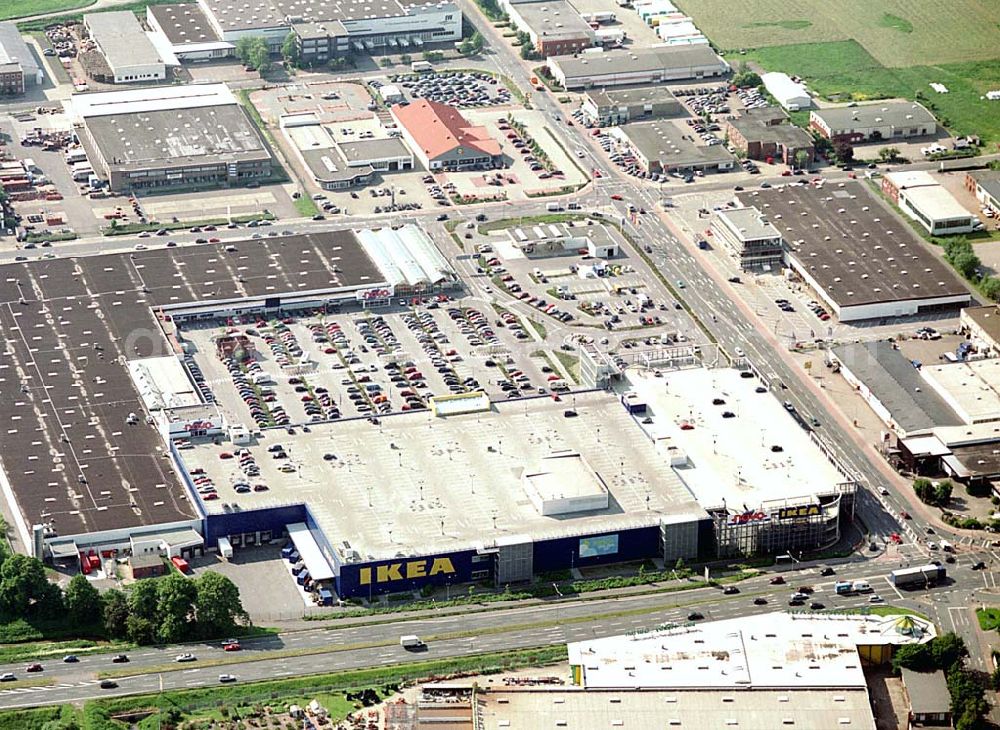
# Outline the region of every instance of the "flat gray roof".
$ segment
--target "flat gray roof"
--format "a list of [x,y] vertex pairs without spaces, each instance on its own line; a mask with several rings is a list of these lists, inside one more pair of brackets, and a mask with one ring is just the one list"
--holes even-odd
[[795,147],[800,148],[813,146],[813,137],[803,129],[791,124],[766,124],[766,120],[776,118],[767,116],[762,117],[748,116],[743,116],[729,120],[729,124],[738,131],[749,142],[773,142],[780,143],[788,147]]
[[91,37],[99,46],[109,65],[113,71],[125,66],[148,65],[163,63],[155,47],[146,34],[134,13],[130,11],[111,11],[84,15],[84,24],[89,30]]
[[361,247],[353,231],[345,230],[235,242],[222,244],[41,260],[0,266],[0,339],[8,345],[0,366],[0,418],[6,423],[0,460],[26,524],[49,523],[63,536],[190,520],[198,517],[170,463],[155,424],[126,424],[129,413],[143,413],[142,400],[120,358],[134,359],[175,354],[153,312],[153,308],[254,298],[288,297],[307,292],[365,286],[384,282],[384,277]]
[[783,234],[789,253],[834,303],[845,307],[881,302],[906,301],[968,295],[968,291],[953,271],[928,249],[924,241],[860,181],[820,185],[793,185],[736,193],[741,205],[758,207]]
[[500,688],[478,692],[476,712],[483,730],[536,730],[540,728],[563,727],[572,730],[621,727],[630,730],[673,727],[714,729],[732,726],[742,730],[776,730],[787,726],[800,730],[831,730],[838,727],[859,729],[875,727],[867,691],[856,688],[734,691],[729,689],[679,690],[582,690],[575,688]]
[[154,18],[171,44],[175,45],[209,43],[219,41],[219,37],[200,5],[193,3],[157,5],[149,5],[148,10]]
[[872,394],[888,411],[891,419],[906,435],[928,430],[934,427],[962,425],[962,421],[940,396],[936,394],[909,360],[888,341],[869,341],[844,345],[832,349],[834,355]]
[[287,26],[286,17],[299,18],[303,22],[319,23],[329,21],[357,20],[369,18],[384,18],[406,16],[412,8],[436,5],[440,3],[403,3],[398,0],[203,0],[204,4],[214,16],[224,31],[248,30]]
[[375,171],[370,165],[352,167],[348,166],[346,160],[340,153],[337,147],[328,148],[300,150],[301,155],[310,171],[316,179],[321,182],[351,181],[371,174]]
[[28,47],[14,22],[0,22],[0,66],[10,63],[19,65],[25,74],[34,76],[37,72],[39,67],[34,55]]
[[1000,201],[1000,172],[992,170],[983,170],[968,173],[973,176],[978,186],[994,199]]
[[393,159],[403,157],[412,157],[412,153],[400,137],[390,137],[382,139],[370,139],[347,142],[339,142],[338,145],[345,158],[351,161],[363,159],[364,160]]
[[1000,343],[1000,308],[996,305],[983,305],[985,306],[967,307],[962,309],[962,317],[969,319],[978,326],[995,342]]
[[211,157],[215,162],[226,161],[235,162],[270,158],[271,154],[257,128],[238,104],[223,105],[181,109],[165,109],[85,118],[84,123],[111,168],[141,169],[188,165]]
[[735,232],[739,232],[740,237],[746,240],[772,239],[780,236],[780,232],[754,207],[727,209],[720,211],[717,215],[722,219],[729,222],[731,229]]
[[653,72],[663,69],[674,70],[689,68],[716,67],[724,68],[728,65],[707,45],[690,45],[686,46],[605,51],[601,53],[583,54],[553,57],[549,61],[558,64],[567,79],[607,75]]
[[566,0],[530,0],[526,2],[513,2],[513,9],[536,35],[543,41],[552,41],[562,39],[575,39],[586,38],[592,41],[595,37],[593,29],[583,19],[575,7]]
[[903,667],[902,672],[903,682],[910,700],[910,711],[917,714],[950,713],[951,699],[943,670],[938,670],[934,672],[917,672]]
[[679,112],[683,114],[685,110],[668,86],[662,85],[647,85],[637,87],[625,88],[599,89],[587,91],[587,95],[597,107],[614,106],[628,106],[642,104],[676,104]]
[[822,119],[829,128],[839,130],[889,125],[898,126],[916,125],[935,122],[934,116],[919,103],[902,100],[881,101],[870,104],[860,104],[856,106],[826,107],[813,110],[811,113]]
[[717,164],[732,161],[735,157],[721,144],[712,146],[697,144],[690,139],[691,135],[672,121],[668,120],[637,122],[625,124],[620,128],[639,152],[648,159],[658,161],[666,168],[683,168]]

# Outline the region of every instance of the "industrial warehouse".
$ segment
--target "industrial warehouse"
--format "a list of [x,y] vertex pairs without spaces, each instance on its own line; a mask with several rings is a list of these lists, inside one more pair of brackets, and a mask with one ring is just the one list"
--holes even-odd
[[[23,303],[0,321],[3,335],[49,327],[52,353],[68,339],[82,354],[73,366],[55,355],[44,372],[31,364],[46,345],[14,346],[0,372],[33,372],[39,385],[25,389],[17,378],[0,376],[0,398],[11,406],[1,485],[20,537],[38,556],[68,561],[89,550],[182,555],[261,544],[289,535],[313,582],[348,598],[473,581],[504,585],[529,580],[540,572],[642,559],[676,560],[821,548],[836,542],[853,503],[855,482],[749,371],[688,367],[661,378],[630,371],[620,392],[580,391],[555,398],[533,393],[504,403],[482,390],[460,387],[450,395],[420,396],[424,379],[376,312],[400,297],[434,294],[448,299],[459,279],[424,231],[410,227],[270,237],[228,244],[13,264],[2,288],[3,301]],[[360,407],[356,417],[344,398],[327,394],[339,380],[355,404],[378,390],[375,371],[395,372],[409,394],[402,409]],[[339,322],[352,325],[379,354],[371,370],[346,358]],[[47,418],[36,392],[65,392],[58,419]],[[471,350],[470,362],[501,355],[495,345]],[[65,444],[52,467],[39,469],[50,457],[46,444]]]
[[737,198],[742,205],[758,209],[781,234],[786,246],[786,263],[836,314],[840,322],[903,316],[926,312],[954,310],[971,302],[971,295],[952,270],[928,250],[922,240],[906,226],[899,224],[889,209],[862,183],[852,181],[835,185],[793,186],[738,193]]
[[82,133],[80,137],[95,173],[108,182],[112,191],[237,185],[267,179],[272,173],[273,155],[261,134],[224,83],[192,86],[161,86],[132,90],[75,95],[72,100],[72,113],[80,122]]
[[307,62],[324,62],[358,52],[370,52],[376,49],[389,51],[409,48],[418,50],[426,44],[459,41],[462,36],[462,13],[452,2],[405,4],[396,0],[341,0],[337,2],[297,2],[293,0],[244,0],[234,3],[229,0],[200,0],[199,4],[220,39],[232,43],[249,34],[263,36],[276,53],[290,32],[295,35],[302,59]]

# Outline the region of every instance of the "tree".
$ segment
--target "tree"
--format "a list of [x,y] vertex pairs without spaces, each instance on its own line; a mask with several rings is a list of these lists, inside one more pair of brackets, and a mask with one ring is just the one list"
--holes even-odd
[[158,597],[155,581],[147,580],[140,580],[133,585],[128,594],[128,608],[130,616],[135,616],[152,621],[156,620],[158,611],[157,606]]
[[762,85],[762,80],[758,74],[749,68],[746,63],[742,61],[732,79],[732,84],[741,88],[758,87]]
[[980,287],[984,296],[995,301],[1000,300],[1000,278],[989,276],[981,280]]
[[433,63],[443,60],[444,56],[443,52],[439,51],[424,51],[422,54],[423,60]]
[[251,53],[254,47],[256,37],[252,36],[244,36],[238,39],[235,50],[238,58],[246,65],[252,65],[251,60]]
[[928,504],[932,504],[934,500],[934,491],[931,481],[925,478],[918,478],[913,481],[913,487],[916,494],[921,501]]
[[155,643],[157,633],[155,623],[151,620],[130,613],[126,622],[126,636],[129,641],[141,645],[147,645]]
[[405,53],[400,55],[399,60],[400,64],[408,65],[412,63],[412,55]]
[[681,573],[687,570],[686,565],[684,559],[681,557],[679,557],[676,562],[674,566],[674,572]]
[[461,54],[465,56],[470,56],[475,55],[481,52],[485,45],[485,39],[477,29],[470,37],[462,41],[458,49]]
[[189,638],[193,627],[192,621],[197,593],[197,588],[193,581],[176,572],[156,583],[158,603],[158,611],[157,634],[160,642],[171,643]]
[[794,157],[797,168],[804,168],[808,167],[811,161],[811,156],[809,151],[805,149],[800,149],[796,151]]
[[212,571],[203,573],[195,582],[196,586],[195,613],[199,632],[206,637],[218,636],[229,631],[239,624],[249,624],[249,618],[242,605],[238,587],[227,577]]
[[266,74],[271,68],[270,51],[266,40],[262,37],[255,37],[249,53],[249,64],[262,76]]
[[947,671],[963,659],[968,656],[968,650],[963,639],[952,631],[934,638],[929,644],[935,667],[943,669]]
[[963,251],[954,257],[951,262],[955,269],[966,279],[974,279],[977,275],[981,262],[978,256],[972,251]]
[[49,613],[57,613],[62,608],[61,593],[57,587],[49,582],[42,563],[34,558],[19,554],[8,555],[0,568],[0,609],[10,617],[24,617]]
[[838,141],[833,143],[833,151],[837,159],[841,163],[849,163],[853,161],[854,157],[854,151],[852,145],[845,141]]
[[76,625],[85,626],[96,623],[101,613],[103,607],[100,594],[90,581],[82,574],[77,574],[70,581],[66,589],[64,598],[67,614],[70,621]]
[[900,153],[898,149],[894,147],[883,147],[878,152],[879,159],[883,162],[891,162],[897,159]]
[[119,639],[127,637],[127,623],[129,615],[128,601],[124,593],[115,588],[106,592],[103,596],[103,615],[105,630],[109,638]]
[[897,648],[892,660],[893,669],[897,674],[903,668],[919,671],[930,671],[934,669],[934,657],[928,644],[905,644]]
[[293,32],[289,32],[286,36],[282,44],[281,51],[284,61],[291,66],[295,66],[299,64],[300,56],[299,49],[296,36]]
[[948,504],[953,490],[953,483],[949,480],[943,480],[933,487],[934,504],[942,507]]

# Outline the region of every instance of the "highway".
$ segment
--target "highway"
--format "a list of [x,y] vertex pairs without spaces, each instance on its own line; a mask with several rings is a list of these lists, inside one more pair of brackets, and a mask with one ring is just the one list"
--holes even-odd
[[[368,667],[390,665],[566,643],[591,638],[615,635],[662,624],[686,622],[693,611],[701,613],[706,621],[724,619],[785,609],[792,591],[807,584],[816,590],[811,599],[823,603],[826,609],[855,609],[871,605],[868,595],[836,596],[833,590],[834,580],[868,580],[878,594],[895,605],[929,614],[947,629],[974,621],[969,604],[993,597],[994,575],[969,570],[968,559],[949,567],[955,581],[934,590],[900,594],[890,586],[885,575],[897,564],[886,558],[878,561],[858,560],[838,565],[836,577],[820,577],[818,565],[784,573],[787,585],[770,585],[771,572],[739,583],[740,594],[724,596],[720,588],[697,588],[686,591],[631,595],[620,594],[597,600],[564,599],[511,608],[421,618],[367,625],[313,629],[245,640],[241,652],[224,652],[219,643],[181,645],[162,648],[145,648],[129,652],[129,664],[112,664],[112,654],[81,655],[78,664],[63,664],[59,656],[45,661],[42,675],[54,682],[49,686],[0,688],[0,708],[6,709],[83,700],[97,696],[111,696],[217,685],[219,673],[231,673],[244,682]],[[408,652],[398,645],[400,635],[417,634],[427,642],[427,652]],[[97,672],[126,671],[126,676],[117,676],[118,688],[100,690]],[[0,666],[0,672],[13,672],[20,678],[29,677],[23,664]],[[184,664],[172,661],[178,653],[191,652],[199,660]],[[947,598],[960,596],[960,611]],[[754,605],[755,597],[767,599],[767,605]]]

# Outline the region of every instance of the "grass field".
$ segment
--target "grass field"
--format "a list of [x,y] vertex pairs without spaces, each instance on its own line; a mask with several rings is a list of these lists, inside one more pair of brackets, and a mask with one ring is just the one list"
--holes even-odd
[[[882,65],[859,44],[853,41],[764,47],[749,51],[738,59],[753,61],[768,70],[780,70],[803,78],[813,92],[828,100],[841,101],[901,97],[921,100],[954,134],[978,133],[986,143],[1000,142],[1000,102],[991,102],[981,97],[988,90],[1000,88],[1000,58],[986,61],[903,68],[888,68]],[[937,94],[928,86],[932,82],[943,83],[950,91],[946,94]]]
[[1000,57],[1000,3],[987,0],[847,0],[828,2],[821,0],[677,0],[677,4],[719,48],[731,50],[854,39],[884,66],[895,68],[990,59]]
[[94,4],[97,0],[9,0],[0,3],[0,20],[7,20],[27,17],[42,13],[70,11],[87,7]]
[[1000,609],[996,608],[975,609],[980,627],[984,631],[993,631],[1000,630]]

